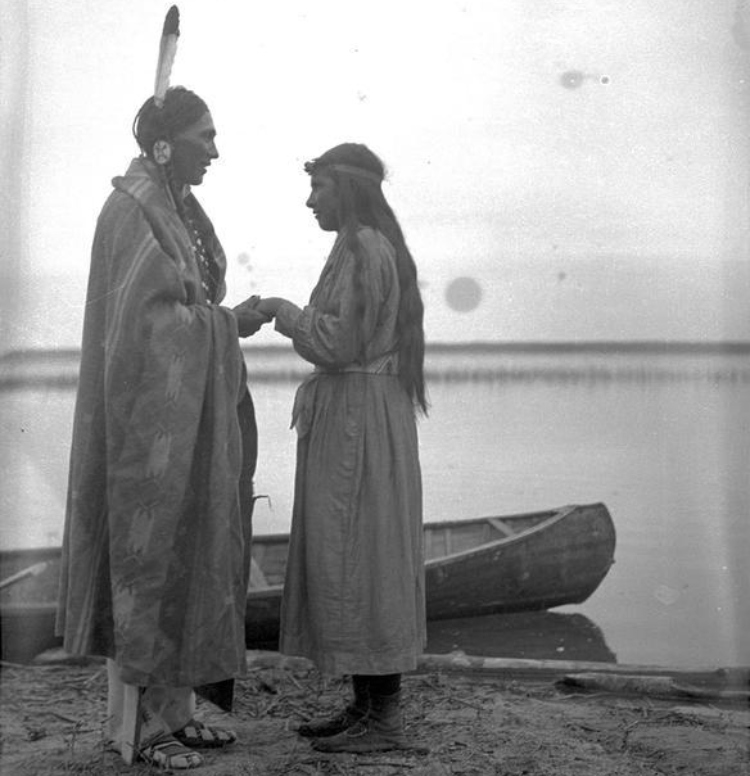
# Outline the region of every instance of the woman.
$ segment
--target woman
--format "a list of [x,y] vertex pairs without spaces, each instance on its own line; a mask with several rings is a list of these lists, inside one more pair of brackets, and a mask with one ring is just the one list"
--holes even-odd
[[303,310],[280,298],[261,299],[256,309],[275,318],[276,329],[291,339],[298,354],[315,365],[315,372],[301,385],[295,400],[293,422],[299,434],[292,529],[281,619],[281,652],[309,657],[326,674],[353,675],[354,700],[336,717],[301,726],[299,733],[315,739],[314,747],[326,751],[370,751],[406,747],[400,710],[400,674],[413,669],[426,641],[422,538],[422,495],[415,414],[425,412],[423,306],[417,283],[417,271],[396,217],[382,193],[383,163],[364,145],[348,143],[335,147],[304,167],[311,176],[311,193],[307,201],[321,228],[338,234],[309,303]]

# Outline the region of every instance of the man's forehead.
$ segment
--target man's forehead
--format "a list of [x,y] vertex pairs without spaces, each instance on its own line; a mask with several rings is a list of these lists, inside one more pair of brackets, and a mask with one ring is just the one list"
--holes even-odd
[[207,111],[195,122],[182,130],[175,135],[175,139],[186,135],[209,135],[213,136],[217,134],[210,111]]

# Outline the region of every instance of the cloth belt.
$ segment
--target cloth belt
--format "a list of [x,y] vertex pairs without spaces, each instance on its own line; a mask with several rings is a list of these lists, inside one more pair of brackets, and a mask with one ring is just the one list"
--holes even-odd
[[393,376],[398,374],[397,364],[398,360],[397,353],[393,352],[388,352],[365,364],[354,363],[341,367],[332,368],[316,366],[314,371],[301,383],[296,392],[293,406],[291,428],[296,428],[299,438],[307,435],[311,427],[318,381],[321,375],[332,376],[356,373],[361,374]]

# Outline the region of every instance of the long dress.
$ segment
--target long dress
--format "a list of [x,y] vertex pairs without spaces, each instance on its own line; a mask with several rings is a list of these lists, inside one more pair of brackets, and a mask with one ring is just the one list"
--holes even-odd
[[[245,671],[244,614],[249,563],[253,473],[257,448],[255,421],[236,324],[232,311],[207,300],[190,235],[176,212],[151,162],[136,158],[125,176],[113,179],[114,188],[99,217],[92,252],[71,455],[57,629],[70,653],[103,656],[115,660],[122,682],[143,686],[195,687],[229,680]],[[188,200],[213,259],[216,302],[224,295],[225,258],[210,222],[191,194]]]
[[[297,352],[317,369],[300,387],[295,402],[294,422],[298,435],[293,515],[281,618],[280,651],[310,658],[327,675],[399,673],[414,669],[426,642],[421,483],[415,410],[397,375],[397,319],[399,291],[394,248],[382,234],[365,227],[357,233],[363,250],[360,280],[365,306],[357,305],[355,261],[343,232],[339,234],[309,303],[303,310],[286,301],[278,308],[276,328],[291,339]],[[358,348],[351,332],[362,325],[365,357],[358,359]]]

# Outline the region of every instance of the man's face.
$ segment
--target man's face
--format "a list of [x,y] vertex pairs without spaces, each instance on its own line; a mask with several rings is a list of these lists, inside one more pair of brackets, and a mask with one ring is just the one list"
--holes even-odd
[[189,185],[193,186],[201,184],[206,171],[212,160],[219,156],[215,143],[216,132],[210,112],[207,111],[200,119],[173,137],[171,162],[174,181],[178,186]]
[[338,189],[331,177],[321,173],[314,173],[311,177],[311,192],[306,202],[306,206],[312,209],[313,213],[319,224],[320,228],[326,231],[336,231],[340,228],[338,209],[339,204]]

